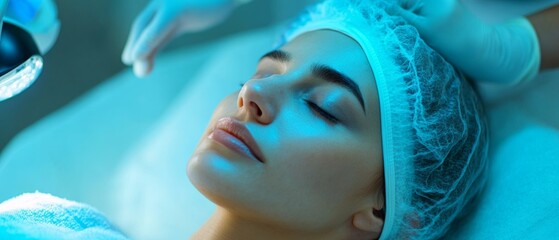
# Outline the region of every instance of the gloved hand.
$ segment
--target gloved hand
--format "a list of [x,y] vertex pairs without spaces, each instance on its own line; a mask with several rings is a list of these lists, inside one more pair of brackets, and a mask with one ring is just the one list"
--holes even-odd
[[24,28],[31,34],[36,42],[41,53],[44,54],[53,46],[57,39],[60,28],[60,23],[57,16],[57,9],[53,0],[2,0],[7,3],[4,17]]
[[515,85],[533,79],[539,70],[540,60],[540,53],[538,39],[535,31],[530,22],[524,18],[519,18],[499,24],[489,24],[477,17],[458,0],[398,0],[398,6],[391,10],[395,13],[400,15],[417,28],[421,36],[428,44],[439,52],[449,61],[478,83],[494,83],[510,85]]
[[139,77],[143,77],[150,73],[153,68],[155,56],[161,48],[178,35],[188,32],[193,32],[205,29],[213,26],[221,22],[231,13],[234,8],[247,0],[152,0],[150,3],[136,19],[133,25],[127,42],[122,55],[122,61],[128,65],[134,65],[134,73]]
[[4,16],[6,7],[8,2],[8,0],[0,0],[0,38],[1,36],[3,21]]
[[11,18],[16,19],[23,24],[30,23],[36,16],[42,4],[42,0],[9,0],[8,8],[6,16]]

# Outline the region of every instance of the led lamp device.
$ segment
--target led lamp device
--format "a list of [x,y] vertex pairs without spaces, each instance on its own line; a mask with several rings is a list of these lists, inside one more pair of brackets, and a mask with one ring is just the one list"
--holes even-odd
[[3,24],[0,35],[0,101],[10,98],[20,93],[31,85],[37,79],[41,72],[43,65],[43,59],[38,47],[31,34],[16,24],[11,22],[8,18],[4,18]]

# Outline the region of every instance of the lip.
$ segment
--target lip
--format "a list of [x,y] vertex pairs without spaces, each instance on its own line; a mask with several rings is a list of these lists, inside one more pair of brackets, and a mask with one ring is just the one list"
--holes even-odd
[[225,117],[218,120],[212,132],[209,137],[215,140],[229,148],[263,163],[265,163],[261,152],[252,135],[246,127],[236,119],[229,117]]

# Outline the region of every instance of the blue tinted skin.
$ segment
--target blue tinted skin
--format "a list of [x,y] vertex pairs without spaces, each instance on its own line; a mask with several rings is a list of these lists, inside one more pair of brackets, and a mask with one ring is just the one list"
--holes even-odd
[[[384,220],[372,215],[373,209],[382,209],[384,205],[383,186],[383,171],[378,98],[373,73],[363,51],[353,39],[335,31],[321,30],[303,34],[280,49],[289,58],[264,57],[258,64],[253,78],[242,84],[241,89],[225,98],[216,109],[207,129],[188,164],[188,176],[195,187],[210,200],[218,205],[217,211],[191,239],[372,239],[378,237]],[[262,152],[264,163],[257,161],[230,149],[208,137],[216,123],[223,117],[234,117],[247,127]],[[332,72],[326,75],[315,72],[317,65],[326,66],[354,82],[355,86],[351,87]]]

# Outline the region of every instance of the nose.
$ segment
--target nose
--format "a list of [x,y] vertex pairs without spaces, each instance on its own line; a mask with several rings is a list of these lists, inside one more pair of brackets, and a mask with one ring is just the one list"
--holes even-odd
[[243,86],[238,96],[237,102],[238,108],[242,111],[244,115],[250,119],[265,125],[270,124],[275,117],[276,111],[276,103],[275,99],[278,92],[273,90],[273,84],[267,83],[263,80],[250,80]]

